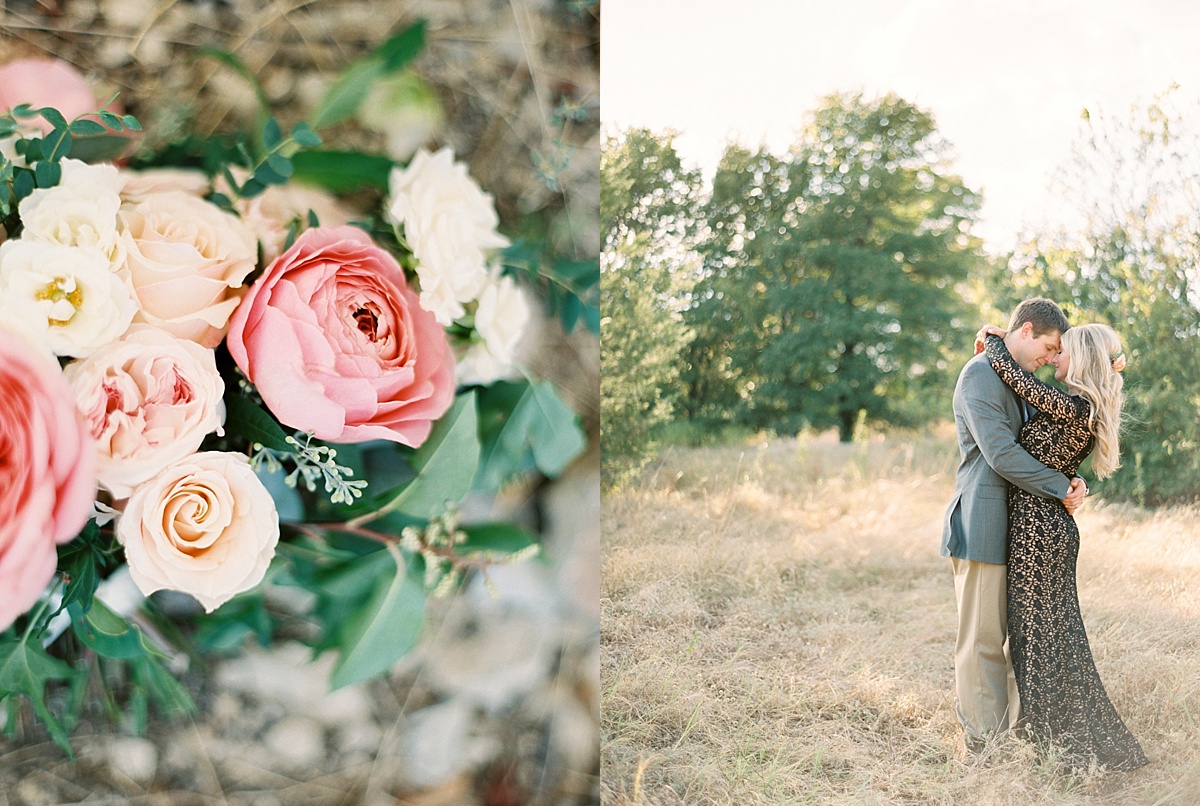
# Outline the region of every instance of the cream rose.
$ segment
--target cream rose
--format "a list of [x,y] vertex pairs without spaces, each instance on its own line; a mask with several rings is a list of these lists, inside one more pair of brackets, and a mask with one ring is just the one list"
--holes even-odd
[[489,278],[486,250],[507,246],[508,241],[496,231],[498,220],[492,200],[468,175],[466,165],[456,162],[451,151],[445,148],[432,155],[421,149],[406,168],[393,168],[389,178],[388,216],[394,223],[403,225],[405,237],[418,261],[417,269],[422,307],[434,313],[439,323],[446,327],[465,313],[464,303],[476,300]]
[[97,445],[99,483],[117,499],[128,498],[136,486],[150,479],[166,466],[196,451],[206,435],[220,428],[224,422],[223,381],[217,369],[213,351],[145,325],[135,325],[121,340],[108,344],[85,360],[68,365],[63,372]]
[[[247,227],[254,232],[262,247],[264,264],[270,264],[282,253],[292,223],[299,219],[301,231],[307,229],[309,212],[314,213],[321,227],[336,227],[349,224],[355,216],[331,194],[321,189],[291,183],[281,186],[271,186],[255,197],[248,199],[237,197],[228,188],[223,178],[218,178],[217,189],[234,199],[234,207]],[[244,172],[233,171],[235,177],[239,182],[245,179]]]
[[139,171],[121,170],[119,174],[119,191],[122,202],[126,204],[140,203],[155,194],[173,191],[179,191],[202,198],[211,188],[211,181],[202,171],[191,169],[167,168],[155,168]]
[[97,248],[68,246],[20,238],[0,245],[0,320],[14,324],[61,356],[85,357],[125,332],[138,308],[125,281],[111,271],[107,257]]
[[105,255],[113,269],[118,269],[123,261],[123,245],[119,236],[117,218],[121,203],[117,168],[108,164],[92,165],[73,159],[63,159],[60,163],[62,171],[60,182],[52,187],[35,189],[19,203],[19,213],[23,226],[22,239],[41,241],[65,245],[94,247]]
[[120,215],[127,254],[123,271],[134,287],[140,307],[136,319],[208,347],[215,347],[223,336],[228,319],[240,299],[242,283],[256,265],[257,246],[254,234],[235,216],[202,199],[178,190],[149,195],[141,202],[122,207]]
[[242,454],[202,451],[169,466],[132,493],[115,530],[124,548],[131,576],[144,595],[163,589],[180,591],[195,597],[209,613],[237,594],[259,585],[275,552],[279,537],[278,518],[273,499]]
[[485,385],[506,377],[513,372],[517,350],[530,318],[530,310],[526,297],[510,276],[502,276],[496,269],[480,295],[475,315],[475,327],[481,342],[472,344],[458,366],[459,383]]

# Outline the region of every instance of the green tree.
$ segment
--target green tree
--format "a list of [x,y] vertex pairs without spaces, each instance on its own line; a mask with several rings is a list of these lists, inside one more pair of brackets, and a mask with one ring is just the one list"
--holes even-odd
[[[979,241],[970,232],[979,200],[950,169],[948,148],[929,113],[892,94],[871,101],[859,95],[833,95],[813,113],[799,141],[783,159],[731,149],[722,165],[729,188],[721,191],[719,169],[709,209],[710,242],[704,246],[706,272],[689,319],[698,334],[692,363],[710,373],[717,357],[732,357],[734,366],[721,380],[735,380],[740,401],[739,418],[752,425],[791,431],[806,425],[837,428],[847,442],[863,417],[901,425],[921,424],[944,414],[953,382],[949,367],[961,357],[968,330],[974,329],[960,286],[984,264]],[[704,334],[722,330],[742,340],[738,348]],[[707,365],[694,356],[701,347],[710,350]],[[731,389],[718,386],[718,400],[728,401]],[[693,411],[702,410],[704,400],[690,402]]]
[[1017,249],[1007,278],[1008,302],[1038,293],[1058,300],[1073,323],[1100,321],[1111,325],[1119,332],[1130,359],[1125,374],[1128,420],[1122,435],[1123,467],[1098,487],[1106,495],[1150,504],[1200,498],[1200,436],[1195,425],[1200,408],[1200,215],[1194,200],[1200,177],[1192,157],[1200,146],[1200,134],[1171,104],[1170,92],[1121,120],[1085,113],[1083,134],[1070,161],[1056,179],[1062,191],[1077,203],[1085,223],[1080,233],[1043,235]]
[[679,392],[682,354],[690,337],[679,313],[691,282],[690,238],[695,225],[695,207],[700,191],[700,172],[684,167],[673,146],[673,133],[657,134],[645,129],[631,129],[606,138],[601,156],[601,218],[604,237],[601,256],[601,429],[608,482],[652,453],[656,430],[671,419]]
[[750,399],[761,380],[757,364],[762,342],[766,271],[761,246],[768,240],[758,236],[768,231],[776,217],[772,211],[788,184],[791,165],[763,148],[753,151],[737,144],[728,145],[718,164],[708,197],[699,214],[704,226],[696,247],[702,261],[689,308],[683,314],[694,337],[690,343],[684,375],[686,394],[681,404],[688,418],[710,427],[745,419]]

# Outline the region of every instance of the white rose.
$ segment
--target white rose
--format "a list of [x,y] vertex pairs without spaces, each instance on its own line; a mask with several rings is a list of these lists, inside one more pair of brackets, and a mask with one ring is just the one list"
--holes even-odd
[[0,321],[15,323],[36,339],[44,342],[57,356],[84,357],[121,335],[129,325],[138,308],[125,282],[112,271],[107,257],[97,248],[69,246],[20,238],[0,245]]
[[207,347],[215,347],[222,339],[229,317],[241,298],[243,280],[256,267],[257,247],[254,235],[237,217],[204,200],[180,191],[151,194],[139,203],[123,206],[120,213],[127,253],[122,273],[127,276],[135,289],[140,309],[134,321],[144,322]]
[[136,204],[155,194],[177,190],[194,196],[201,197],[208,193],[211,183],[207,175],[201,171],[193,169],[165,168],[157,168],[139,171],[121,170],[119,174],[120,182],[119,192],[122,202],[126,204]]
[[118,522],[116,533],[124,547],[130,573],[138,587],[146,596],[162,588],[192,594],[209,613],[237,594],[251,589],[262,581],[279,540],[278,515],[272,498],[242,454],[202,451],[169,466],[135,490]]
[[509,242],[495,230],[498,222],[492,199],[468,176],[465,164],[455,162],[451,150],[445,148],[431,155],[422,148],[406,168],[393,168],[389,180],[388,215],[391,221],[404,226],[404,236],[417,259],[421,306],[434,313],[440,325],[447,326],[465,313],[464,304],[476,299],[486,283],[488,275],[486,250],[506,246]]
[[472,345],[459,363],[457,376],[462,384],[487,385],[510,375],[514,366],[517,350],[531,314],[528,302],[523,292],[509,276],[501,276],[498,270],[492,274],[480,295],[475,315],[475,328],[481,341]]
[[206,435],[219,429],[224,422],[223,381],[217,369],[213,351],[145,325],[134,325],[124,337],[107,345],[83,361],[71,363],[63,370],[80,409],[98,446],[98,482],[117,499],[127,498],[135,488],[169,465],[196,451]]
[[117,168],[109,164],[92,165],[73,159],[63,159],[60,163],[62,171],[60,182],[52,187],[35,189],[19,203],[18,208],[23,227],[21,238],[67,245],[95,247],[105,255],[114,270],[121,265],[123,255],[117,218],[121,203]]

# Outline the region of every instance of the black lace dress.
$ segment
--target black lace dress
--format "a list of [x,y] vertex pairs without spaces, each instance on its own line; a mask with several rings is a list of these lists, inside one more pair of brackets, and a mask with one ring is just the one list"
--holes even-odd
[[[1010,484],[1007,577],[1008,622],[1010,650],[1024,718],[1031,736],[1042,746],[1055,745],[1074,763],[1087,765],[1093,758],[1110,769],[1131,770],[1148,763],[1142,749],[1111,704],[1094,663],[1080,611],[1076,583],[1076,563],[1080,542],[1077,524],[1060,501],[1039,497]],[[1034,458],[1072,478],[1094,446],[1094,438],[1088,426],[1090,403],[1082,397],[1068,395],[1040,381],[1016,363],[1000,338],[990,335],[986,340],[987,357],[1001,379],[1038,411],[1021,428],[1018,441]]]

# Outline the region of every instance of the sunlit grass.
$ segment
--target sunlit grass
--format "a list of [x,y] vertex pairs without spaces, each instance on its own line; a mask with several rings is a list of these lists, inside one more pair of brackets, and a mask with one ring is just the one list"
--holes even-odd
[[1191,507],[1151,511],[1092,500],[1081,511],[1080,597],[1096,661],[1112,699],[1151,757],[1151,766],[1134,774],[1072,773],[1015,738],[997,742],[979,759],[959,750],[953,691],[954,595],[948,562],[938,554],[943,513],[952,490],[956,453],[951,432],[931,436],[879,439],[843,446],[828,434],[799,440],[750,438],[744,444],[672,450],[635,485],[605,496],[602,600],[603,784],[606,804],[772,804],[1191,804],[1200,802],[1200,511]]

